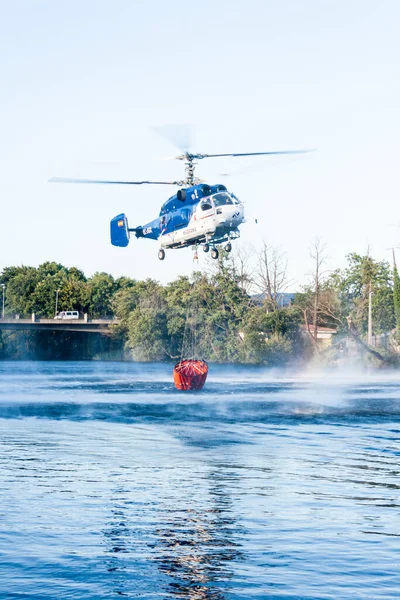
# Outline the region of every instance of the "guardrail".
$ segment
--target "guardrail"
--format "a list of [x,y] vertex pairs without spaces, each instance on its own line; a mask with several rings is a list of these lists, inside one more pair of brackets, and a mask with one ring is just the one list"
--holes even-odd
[[68,319],[46,319],[38,318],[33,314],[31,319],[11,318],[0,319],[0,330],[42,330],[65,331],[78,331],[108,333],[110,325],[116,324],[120,321],[117,319]]

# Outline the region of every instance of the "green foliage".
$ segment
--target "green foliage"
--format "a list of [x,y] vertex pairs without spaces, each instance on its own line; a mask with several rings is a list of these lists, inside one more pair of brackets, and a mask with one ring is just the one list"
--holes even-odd
[[181,356],[184,340],[185,326],[189,323],[196,331],[196,354],[208,360],[223,362],[239,359],[241,341],[239,333],[242,318],[249,299],[242,293],[235,280],[225,271],[220,270],[212,276],[208,277],[199,273],[194,274],[192,283],[187,277],[180,277],[164,288],[153,281],[140,282],[128,293],[120,293],[116,295],[115,306],[124,323],[122,327],[126,329],[127,345],[136,359],[151,360],[172,358],[176,359]]
[[368,313],[369,297],[371,292],[372,319],[373,333],[377,334],[388,332],[394,327],[395,319],[393,280],[389,264],[385,261],[376,261],[369,256],[362,256],[354,253],[347,256],[348,264],[345,269],[335,271],[326,278],[319,282],[318,293],[316,297],[314,285],[306,286],[302,293],[296,295],[294,304],[302,311],[304,323],[312,324],[316,308],[318,326],[335,327],[338,332],[347,332],[350,322],[354,332],[365,336],[368,328]]
[[[336,282],[331,276],[325,281],[321,282],[318,290],[317,313],[317,326],[336,328],[336,329],[347,328],[344,311],[347,310],[341,302],[340,293],[337,287]],[[303,292],[296,293],[293,305],[302,315],[303,323],[312,324],[313,322],[315,303],[315,293],[312,285],[304,287]]]
[[390,265],[385,261],[375,261],[369,256],[361,256],[357,254],[349,254],[348,259],[348,267],[342,271],[336,271],[331,277],[331,281],[337,290],[340,298],[342,321],[347,316],[351,317],[359,332],[366,333],[368,325],[368,296],[371,288],[372,294],[372,311],[373,329],[375,333],[387,332],[394,327],[395,321],[393,294],[393,280]]
[[92,318],[106,317],[112,314],[112,309],[111,305],[113,296],[117,289],[117,285],[113,277],[107,273],[99,272],[94,274],[92,278],[88,281],[87,288],[87,304],[89,313]]
[[393,273],[393,295],[394,307],[396,326],[398,332],[400,332],[400,279],[397,267],[395,262]]
[[29,317],[33,312],[39,317],[53,317],[55,313],[56,293],[58,289],[58,310],[78,310],[83,311],[86,294],[86,279],[81,271],[75,268],[68,269],[57,263],[45,262],[36,269],[32,267],[11,267],[5,268],[0,279],[6,286],[6,314],[17,314],[23,317]]
[[4,269],[1,282],[6,285],[5,292],[5,310],[6,314],[19,314],[22,316],[27,316],[35,311],[35,302],[33,296],[38,281],[38,277],[36,269],[29,267],[12,267]]
[[167,311],[168,315],[167,322],[168,350],[170,356],[176,358],[181,355],[185,329],[185,325],[189,316],[188,312],[189,308],[193,303],[193,287],[187,277],[180,276],[178,279],[168,284],[165,288],[165,298],[167,306]]
[[104,273],[96,273],[88,280],[80,269],[73,267],[69,269],[60,264],[53,262],[45,262],[37,268],[24,266],[20,267],[6,267],[0,277],[0,282],[6,285],[5,294],[6,301],[5,312],[9,315],[19,315],[26,318],[35,313],[38,317],[49,318],[54,317],[56,308],[56,298],[58,294],[57,310],[78,310],[81,314],[88,313],[90,318],[104,317],[114,313],[112,304],[115,293],[127,291],[135,285],[134,280],[124,277],[115,280],[111,275]]
[[[29,317],[33,311],[39,317],[54,317],[56,296],[58,291],[58,310],[78,310],[92,318],[115,315],[119,321],[111,327],[112,336],[109,342],[113,348],[125,349],[137,360],[163,360],[178,359],[181,355],[188,330],[195,330],[196,354],[209,361],[226,362],[255,362],[271,364],[288,360],[299,345],[298,327],[301,312],[291,309],[283,309],[268,313],[266,307],[256,306],[242,289],[229,255],[222,253],[211,274],[194,273],[192,279],[181,276],[164,287],[154,280],[137,281],[124,277],[116,279],[106,273],[96,273],[88,279],[77,267],[67,268],[55,262],[47,262],[37,267],[7,267],[0,276],[0,282],[6,285],[6,313]],[[84,335],[32,332],[28,334],[3,333],[0,349],[3,356],[52,358],[81,357],[95,353],[97,346],[93,346]]]
[[[293,307],[280,309],[267,304],[257,305],[243,290],[243,281],[235,269],[232,257],[221,249],[219,260],[213,261],[209,274],[196,272],[190,278],[182,276],[165,286],[151,279],[138,281],[125,277],[114,278],[109,274],[99,272],[88,278],[76,267],[68,268],[56,262],[46,262],[38,267],[20,266],[6,267],[0,275],[0,283],[5,283],[6,315],[29,317],[34,312],[38,317],[53,318],[57,296],[59,310],[77,310],[93,318],[115,316],[119,319],[111,329],[110,348],[124,350],[137,360],[168,360],[180,358],[182,351],[189,352],[187,329],[195,331],[190,341],[196,348],[196,355],[209,361],[279,364],[307,356],[309,337],[302,335],[301,325],[313,322],[317,305],[317,324],[346,330],[349,316],[359,333],[364,335],[367,330],[369,292],[372,291],[373,333],[388,332],[396,324],[400,338],[400,278],[395,265],[393,272],[386,261],[376,261],[369,256],[349,254],[346,268],[321,277],[318,286],[309,286],[296,296]],[[68,334],[57,336],[42,332],[26,334],[4,332],[0,337],[0,356],[29,357],[35,355],[54,358],[70,356],[81,357],[96,354],[98,348],[106,347],[105,341],[90,344],[87,338]]]
[[299,332],[299,328],[302,318],[302,312],[297,308],[278,309],[267,313],[264,306],[253,306],[247,312],[244,325],[244,333],[242,353],[243,362],[270,364],[281,364],[300,355],[303,351],[303,339]]
[[298,330],[302,317],[300,310],[296,307],[292,307],[283,309],[277,309],[272,312],[266,312],[264,306],[254,306],[247,314],[245,321],[245,331],[254,330],[263,332],[267,335],[277,334],[284,335],[292,339],[297,335]]
[[209,277],[205,276],[198,276],[194,283],[193,292],[195,296],[196,311],[198,316],[199,330],[198,334],[200,355],[210,361],[225,362],[238,361],[240,357],[240,351],[241,339],[239,335],[242,324],[242,318],[249,303],[249,298],[241,290],[235,277],[226,269],[220,268],[215,274]]
[[[137,302],[133,311],[129,313],[127,320],[127,346],[132,352],[133,357],[137,360],[149,361],[160,360],[164,360],[168,355],[167,345],[168,341],[167,312],[167,304],[164,297],[165,293],[161,285],[148,279],[143,286],[138,285],[133,288],[132,293],[135,293]],[[135,287],[142,287],[140,295]]]

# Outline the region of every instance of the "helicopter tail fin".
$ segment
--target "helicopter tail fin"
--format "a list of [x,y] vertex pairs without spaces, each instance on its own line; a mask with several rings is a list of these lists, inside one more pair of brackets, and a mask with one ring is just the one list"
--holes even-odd
[[112,219],[110,223],[110,230],[111,244],[115,246],[121,247],[125,247],[129,244],[130,236],[130,232],[135,233],[136,237],[143,237],[143,227],[129,228],[127,218],[125,214],[121,213]]
[[122,213],[113,218],[110,223],[110,228],[111,244],[115,246],[125,247],[129,244],[130,234],[129,235],[128,221],[126,215]]

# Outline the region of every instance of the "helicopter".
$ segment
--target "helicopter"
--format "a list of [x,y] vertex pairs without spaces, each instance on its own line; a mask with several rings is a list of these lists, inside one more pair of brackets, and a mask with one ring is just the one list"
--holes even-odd
[[218,259],[219,253],[217,246],[222,245],[228,254],[232,249],[232,241],[240,237],[239,226],[245,222],[244,203],[222,184],[208,184],[195,177],[195,168],[199,160],[224,157],[270,156],[275,155],[304,154],[311,150],[290,150],[242,153],[207,154],[193,153],[186,149],[184,153],[174,158],[184,162],[186,177],[181,181],[124,181],[66,178],[51,178],[49,182],[65,183],[128,185],[172,185],[180,188],[161,207],[158,217],[143,225],[130,228],[126,214],[122,213],[111,219],[110,226],[111,245],[122,247],[128,246],[132,233],[135,237],[159,241],[158,259],[164,260],[167,249],[176,249],[191,246],[201,246],[204,252],[210,252],[212,259]]

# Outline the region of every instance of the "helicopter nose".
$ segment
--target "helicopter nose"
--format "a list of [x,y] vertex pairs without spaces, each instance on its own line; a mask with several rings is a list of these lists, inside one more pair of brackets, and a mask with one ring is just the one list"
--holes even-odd
[[217,209],[217,213],[220,217],[220,224],[226,223],[232,226],[236,226],[243,222],[243,211],[242,207],[226,205]]

